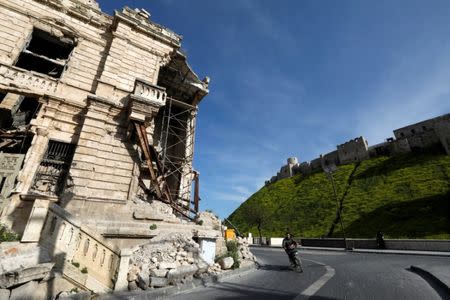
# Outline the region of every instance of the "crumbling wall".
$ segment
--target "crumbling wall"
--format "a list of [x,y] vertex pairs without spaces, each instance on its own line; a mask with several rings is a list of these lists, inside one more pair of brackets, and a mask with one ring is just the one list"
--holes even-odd
[[149,15],[142,11],[133,10],[125,8],[120,12],[115,13],[119,21],[114,29],[114,34],[108,56],[106,60],[105,67],[100,80],[125,91],[132,91],[134,87],[135,79],[140,78],[147,80],[153,84],[157,83],[159,67],[168,61],[169,54],[173,51],[173,47],[154,38],[147,33],[154,25],[148,22]]
[[[107,42],[102,33],[106,30],[109,20],[107,16],[98,11],[86,8],[81,5],[76,6],[72,1],[61,2],[57,8],[63,9],[51,9],[44,3],[29,0],[25,1],[14,0],[1,3],[0,17],[1,21],[0,36],[4,37],[0,50],[0,77],[3,84],[13,82],[20,87],[27,90],[59,96],[81,102],[93,88],[102,58],[102,54]],[[49,33],[56,37],[67,36],[75,37],[75,47],[69,58],[62,76],[59,81],[46,74],[13,72],[2,66],[15,65],[20,54],[25,49],[34,27]],[[74,13],[78,10],[78,17],[71,18],[64,12],[68,9],[72,9]],[[93,25],[88,25],[90,21]]]

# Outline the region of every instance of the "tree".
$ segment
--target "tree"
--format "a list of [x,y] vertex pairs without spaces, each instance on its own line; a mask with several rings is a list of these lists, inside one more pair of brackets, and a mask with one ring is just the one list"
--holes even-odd
[[269,221],[270,217],[270,213],[268,209],[262,205],[246,205],[245,208],[245,215],[247,219],[247,223],[251,226],[257,226],[258,231],[260,239],[260,243],[262,243],[262,230],[265,225],[271,222]]

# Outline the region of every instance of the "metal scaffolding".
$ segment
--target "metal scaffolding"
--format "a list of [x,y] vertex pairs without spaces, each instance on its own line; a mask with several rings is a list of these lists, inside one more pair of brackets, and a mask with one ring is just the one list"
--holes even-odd
[[190,210],[191,201],[190,196],[191,184],[191,180],[182,180],[193,177],[192,166],[194,147],[195,123],[195,116],[197,111],[196,107],[174,99],[167,96],[167,101],[164,109],[161,134],[161,147],[162,145],[161,156],[162,168],[171,192],[172,198],[188,211]]

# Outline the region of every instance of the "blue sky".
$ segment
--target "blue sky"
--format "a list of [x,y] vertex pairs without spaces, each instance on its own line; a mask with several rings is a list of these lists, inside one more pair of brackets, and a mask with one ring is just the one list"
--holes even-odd
[[205,1],[195,0],[109,1],[98,1],[104,11],[109,13],[124,6],[144,8],[152,14],[151,19],[183,35],[183,47],[195,72],[202,78],[207,75],[211,77],[210,93],[200,105],[197,131],[194,165],[201,173],[201,209],[212,209],[221,217],[226,217],[276,173],[289,156],[297,156],[300,161],[311,160],[320,154],[334,150],[336,145],[362,134],[372,146],[391,136],[393,129],[450,111],[450,1],[362,1],[304,0],[300,1],[250,0]]

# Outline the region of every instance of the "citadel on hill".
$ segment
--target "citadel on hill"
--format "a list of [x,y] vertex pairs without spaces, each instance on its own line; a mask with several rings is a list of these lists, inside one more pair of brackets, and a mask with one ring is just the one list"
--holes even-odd
[[393,155],[417,151],[426,148],[437,146],[442,147],[446,154],[450,156],[450,113],[443,115],[400,128],[393,130],[395,138],[387,138],[385,142],[369,146],[367,140],[361,136],[346,142],[337,146],[337,149],[312,160],[308,162],[299,163],[297,157],[291,157],[287,159],[287,164],[281,167],[279,172],[269,180],[265,182],[267,185],[275,182],[278,180],[291,177],[297,174],[307,174],[321,169],[323,165],[342,165],[361,161],[382,155]]

